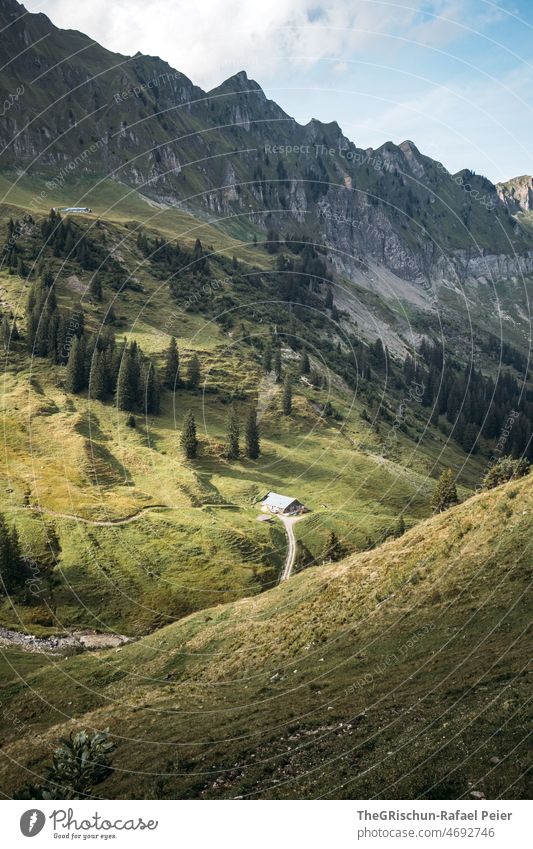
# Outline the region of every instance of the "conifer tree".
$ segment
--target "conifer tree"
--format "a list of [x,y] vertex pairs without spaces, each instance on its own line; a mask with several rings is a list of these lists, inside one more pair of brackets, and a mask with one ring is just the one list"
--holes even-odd
[[167,388],[172,390],[179,385],[179,353],[175,337],[171,337],[170,342],[165,354],[164,384]]
[[68,392],[75,394],[81,392],[85,385],[85,354],[83,340],[76,337],[74,337],[69,353],[66,371],[65,385]]
[[335,562],[342,558],[343,552],[342,546],[337,536],[333,530],[331,530],[328,536],[324,552],[323,560]]
[[398,537],[402,536],[405,532],[405,522],[402,514],[401,513],[397,521],[396,526],[394,530],[394,536]]
[[282,397],[282,410],[284,416],[290,416],[292,411],[292,379],[290,374],[287,374],[285,378]]
[[94,274],[91,279],[89,286],[89,295],[94,301],[101,302],[103,298],[103,292],[102,283],[98,274]]
[[270,343],[266,343],[263,354],[263,367],[266,374],[270,373],[272,369],[272,348]]
[[58,334],[60,318],[56,308],[49,316],[47,324],[47,339],[46,343],[48,356],[52,363],[56,364],[58,360],[57,353]]
[[282,367],[281,352],[279,348],[276,348],[274,359],[274,371],[275,379],[277,383],[281,382],[282,374]]
[[310,363],[308,353],[304,350],[301,357],[300,366],[300,374],[305,375],[310,374]]
[[189,388],[193,390],[197,390],[200,384],[201,375],[199,359],[195,353],[189,361],[187,369],[187,380]]
[[245,429],[245,436],[246,454],[251,459],[258,459],[260,452],[260,434],[257,419],[256,407],[250,407],[246,418]]
[[138,403],[139,393],[139,375],[138,352],[136,343],[132,341],[131,345],[125,344],[123,349],[118,372],[116,388],[116,398],[118,409],[132,411],[136,409]]
[[141,380],[143,388],[144,407],[147,414],[151,415],[155,415],[159,414],[160,406],[159,389],[159,385],[156,368],[150,360],[145,360],[142,365],[141,374]]
[[227,434],[227,458],[230,460],[234,460],[238,459],[240,452],[240,446],[239,442],[240,432],[240,426],[237,412],[234,406],[232,406],[228,415]]
[[91,364],[90,383],[90,394],[91,398],[102,401],[105,399],[107,392],[107,374],[105,352],[102,350],[96,349],[93,356]]
[[454,476],[452,470],[448,469],[442,473],[438,481],[431,500],[431,506],[434,512],[442,512],[454,505],[458,503],[458,498]]
[[187,459],[195,459],[197,455],[198,443],[195,420],[192,411],[189,410],[185,417],[181,434],[180,443],[182,449]]
[[2,338],[5,349],[9,348],[11,341],[11,323],[7,315],[4,315],[2,319]]
[[20,544],[18,534],[14,527],[11,531],[7,525],[4,516],[0,513],[0,594],[8,595],[17,589],[24,582],[24,563],[21,554]]
[[54,276],[48,268],[44,270],[42,277],[42,282],[45,287],[51,288],[54,282]]

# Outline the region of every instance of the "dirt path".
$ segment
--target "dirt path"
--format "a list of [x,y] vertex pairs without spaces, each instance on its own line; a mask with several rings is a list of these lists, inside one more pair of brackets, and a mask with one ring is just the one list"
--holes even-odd
[[294,564],[296,553],[296,542],[293,529],[294,524],[302,518],[302,516],[285,516],[278,513],[278,517],[284,525],[288,540],[288,547],[286,559],[280,579],[280,582],[290,578]]
[[95,520],[86,518],[73,514],[58,512],[45,508],[32,506],[18,509],[31,510],[43,514],[54,516],[60,518],[69,519],[86,524],[100,526],[110,526],[123,525],[135,521],[144,513],[153,509],[169,509],[168,505],[160,504],[154,504],[142,507],[133,513],[125,517],[115,519],[103,520]]

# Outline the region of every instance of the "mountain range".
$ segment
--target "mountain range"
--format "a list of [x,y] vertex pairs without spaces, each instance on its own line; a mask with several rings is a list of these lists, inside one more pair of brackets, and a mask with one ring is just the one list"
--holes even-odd
[[496,186],[467,169],[451,175],[442,164],[422,154],[411,140],[398,145],[388,141],[376,150],[358,148],[335,123],[325,124],[313,119],[303,127],[265,96],[259,85],[242,71],[207,93],[157,57],[114,55],[79,32],[58,30],[44,14],[28,14],[16,0],[2,0],[0,11],[2,72],[0,79],[5,105],[0,137],[3,163],[33,173],[102,175],[124,182],[159,202],[178,205],[229,227],[237,222],[249,235],[272,226],[281,232],[299,229],[323,241],[332,251],[337,267],[352,275],[361,274],[361,263],[382,267],[408,281],[445,280],[454,284],[470,277],[490,279],[522,274],[533,270],[533,237],[513,216],[529,210],[531,177]]

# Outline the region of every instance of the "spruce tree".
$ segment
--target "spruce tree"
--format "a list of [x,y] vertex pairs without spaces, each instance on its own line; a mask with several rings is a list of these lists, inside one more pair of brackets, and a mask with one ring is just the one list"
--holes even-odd
[[260,437],[259,428],[257,420],[257,413],[255,407],[250,407],[246,418],[245,429],[245,436],[246,454],[251,459],[258,459],[260,452]]
[[310,373],[310,363],[308,353],[304,350],[301,357],[300,366],[300,375],[306,375]]
[[335,562],[342,558],[343,552],[342,546],[337,536],[333,530],[331,530],[328,536],[324,552],[323,560]]
[[227,458],[230,460],[234,460],[238,459],[240,452],[239,438],[240,436],[240,426],[237,412],[234,406],[232,406],[228,415],[227,432]]
[[277,383],[281,382],[282,374],[282,367],[281,352],[278,347],[275,352],[274,359],[274,371],[275,379]]
[[193,413],[189,410],[185,417],[181,434],[180,443],[182,449],[187,459],[195,459],[197,455],[198,444],[195,421]]
[[171,337],[170,342],[165,354],[164,385],[169,389],[174,390],[179,384],[179,354],[175,337]]
[[458,503],[458,498],[454,476],[452,470],[448,469],[442,473],[438,481],[431,500],[431,506],[434,512],[442,512],[454,505]]
[[290,416],[292,411],[292,379],[290,374],[287,374],[285,378],[282,397],[282,411],[284,416]]
[[47,354],[50,361],[54,364],[58,362],[58,354],[57,349],[60,318],[58,310],[56,308],[50,315],[47,324]]
[[101,302],[103,298],[103,290],[101,280],[98,274],[94,274],[91,279],[89,286],[89,295],[94,301]]
[[51,288],[54,282],[54,278],[52,273],[48,268],[43,271],[42,277],[42,284],[48,288]]
[[159,385],[156,368],[150,360],[144,360],[141,372],[142,375],[141,380],[143,388],[143,395],[145,412],[150,415],[158,415],[160,410]]
[[405,522],[402,514],[401,513],[397,521],[396,526],[394,530],[394,536],[398,537],[402,536],[405,532],[406,528],[405,527]]
[[90,382],[90,397],[97,400],[103,401],[107,393],[107,374],[105,352],[101,350],[96,349],[91,363]]
[[2,338],[5,350],[10,346],[11,338],[11,323],[7,315],[4,315],[2,319]]
[[272,348],[269,342],[265,346],[263,354],[263,367],[266,374],[270,373],[272,369]]
[[83,390],[85,383],[85,353],[82,339],[75,337],[70,348],[66,370],[65,385],[67,392],[75,394]]
[[122,410],[132,411],[136,409],[138,398],[138,376],[134,358],[137,354],[137,348],[133,349],[134,342],[131,346],[126,343],[123,349],[118,372],[116,387],[116,400],[118,408]]
[[189,361],[187,369],[187,377],[188,387],[192,390],[197,390],[200,384],[201,375],[199,359],[195,353]]
[[18,534],[15,528],[9,530],[4,517],[1,513],[0,516],[0,594],[8,595],[15,591],[24,581],[24,563],[21,554],[20,544]]

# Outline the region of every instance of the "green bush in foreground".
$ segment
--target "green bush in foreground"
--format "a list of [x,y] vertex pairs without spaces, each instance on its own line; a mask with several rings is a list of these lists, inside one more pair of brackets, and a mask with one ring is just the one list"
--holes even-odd
[[106,779],[112,772],[111,759],[117,745],[109,739],[109,729],[91,734],[84,730],[70,736],[62,741],[60,746],[55,750],[52,761],[52,765],[48,771],[44,784],[30,787],[26,792],[22,794],[22,798],[43,799],[76,799],[91,794],[93,787]]

